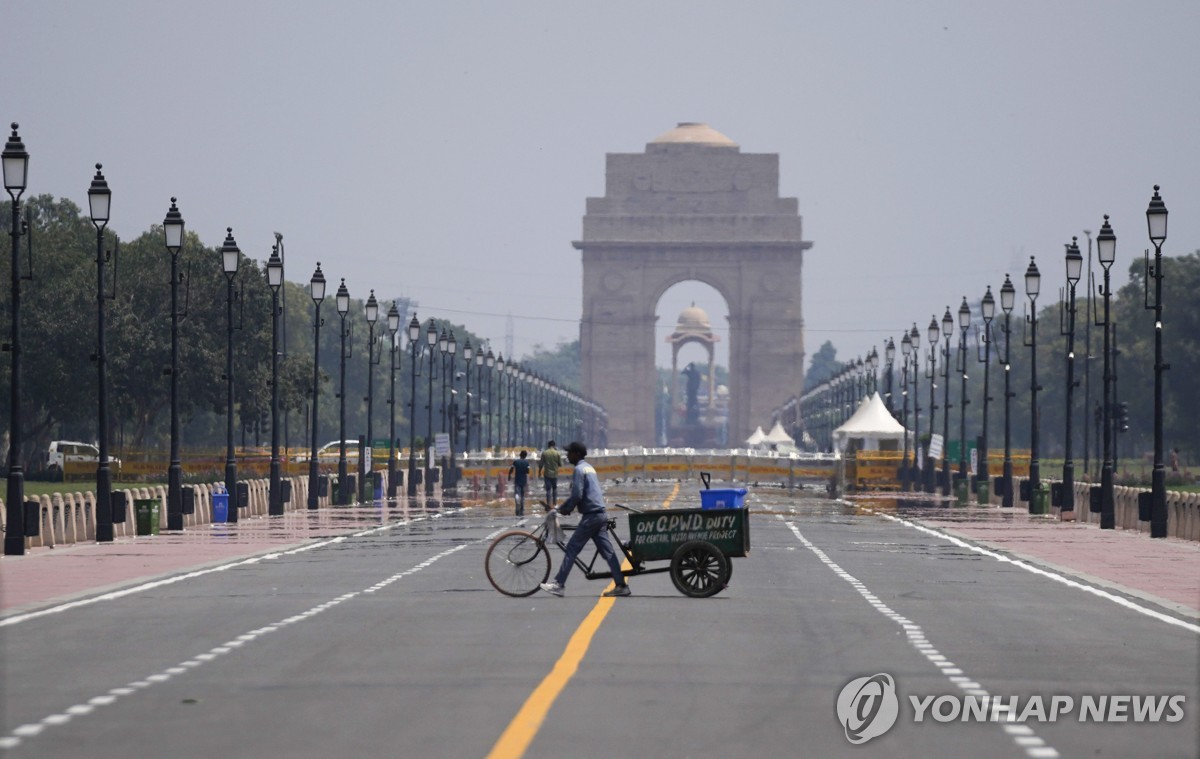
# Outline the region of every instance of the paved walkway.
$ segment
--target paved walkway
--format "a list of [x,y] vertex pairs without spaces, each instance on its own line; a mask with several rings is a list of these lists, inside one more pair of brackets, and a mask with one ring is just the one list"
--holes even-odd
[[210,524],[152,536],[117,538],[112,544],[86,543],[32,549],[23,556],[0,556],[0,617],[18,613],[139,582],[146,581],[343,535],[421,513],[420,504],[411,511],[402,501],[387,508],[372,506],[289,511],[278,517],[244,517],[235,524]]
[[1145,534],[1120,529],[1102,530],[1095,524],[1060,521],[1056,515],[1031,515],[1023,508],[937,506],[910,508],[906,503],[898,515],[1030,562],[1172,608],[1193,617],[1200,618],[1200,544],[1175,538],[1151,539]]

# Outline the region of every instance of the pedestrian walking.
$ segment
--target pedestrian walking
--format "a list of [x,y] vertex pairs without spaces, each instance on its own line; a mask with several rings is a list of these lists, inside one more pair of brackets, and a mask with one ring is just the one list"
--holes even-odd
[[527,450],[521,450],[518,458],[511,463],[507,474],[513,481],[514,488],[515,516],[523,516],[528,478],[531,464],[527,459]]
[[562,597],[566,580],[575,563],[576,558],[589,539],[594,543],[599,554],[609,565],[615,585],[613,589],[604,592],[603,596],[616,597],[630,596],[631,592],[621,570],[621,563],[608,539],[606,531],[607,517],[602,491],[595,469],[584,460],[587,454],[587,448],[582,442],[570,442],[566,449],[568,461],[574,466],[570,496],[557,511],[565,516],[578,507],[581,519],[566,546],[561,564],[553,582],[539,584],[541,589],[555,596]]
[[549,440],[545,450],[541,453],[538,464],[538,471],[543,480],[546,498],[545,502],[547,511],[557,508],[557,486],[559,470],[561,466],[561,454],[557,448],[554,440]]

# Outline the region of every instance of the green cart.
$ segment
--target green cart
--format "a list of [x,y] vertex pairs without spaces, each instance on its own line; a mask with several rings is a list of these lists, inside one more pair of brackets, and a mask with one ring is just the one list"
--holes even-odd
[[[676,588],[688,597],[700,598],[714,595],[727,587],[732,571],[731,558],[748,556],[750,544],[748,511],[744,508],[704,508],[640,511],[617,504],[628,512],[629,541],[620,540],[616,531],[616,518],[608,518],[607,530],[611,542],[620,549],[631,567],[625,576],[669,572]],[[564,535],[550,541],[552,514],[533,531],[511,530],[496,537],[486,552],[485,567],[489,581],[499,592],[516,597],[530,596],[550,576],[551,564],[548,542],[565,549]],[[611,578],[611,571],[597,571],[598,552],[594,548],[589,562],[577,557],[576,564],[589,580]],[[647,566],[647,562],[668,561],[667,565]]]

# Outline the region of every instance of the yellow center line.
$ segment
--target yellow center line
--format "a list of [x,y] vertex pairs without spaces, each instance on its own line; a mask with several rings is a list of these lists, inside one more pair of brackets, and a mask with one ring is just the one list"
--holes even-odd
[[680,482],[677,481],[674,486],[673,490],[663,503],[662,505],[664,509],[665,508],[669,509],[671,502],[675,499],[678,494],[680,490]]
[[[486,759],[521,759],[538,732],[554,702],[576,672],[591,643],[592,639],[614,604],[615,598],[601,597],[570,639],[563,653],[545,677],[518,711],[489,753]],[[679,493],[681,484],[677,481],[672,491],[663,504],[666,509]],[[627,559],[622,562],[622,569],[628,571],[632,568]],[[615,583],[610,582],[605,589],[613,588]]]

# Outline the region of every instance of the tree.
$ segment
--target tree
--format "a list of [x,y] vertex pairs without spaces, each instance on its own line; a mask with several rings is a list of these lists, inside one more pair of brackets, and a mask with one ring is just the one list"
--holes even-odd
[[805,377],[805,388],[813,388],[833,376],[840,367],[836,358],[837,352],[831,341],[826,340],[812,357],[809,369]]

